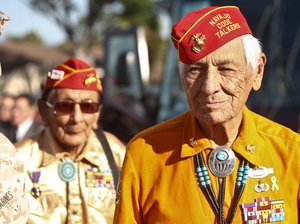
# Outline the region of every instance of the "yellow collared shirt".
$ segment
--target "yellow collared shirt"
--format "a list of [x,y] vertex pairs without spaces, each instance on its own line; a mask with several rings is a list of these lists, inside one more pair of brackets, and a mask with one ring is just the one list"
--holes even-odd
[[[57,143],[47,130],[40,133],[32,139],[27,139],[17,144],[16,146],[24,162],[28,174],[27,179],[26,188],[29,196],[30,208],[29,224],[37,223],[39,224],[68,223],[77,224],[99,223],[103,224],[112,223],[114,209],[115,193],[110,167],[102,147],[97,137],[94,133],[91,134],[85,147],[80,155],[73,162],[76,167],[75,179],[68,183],[60,179],[58,168],[62,162],[68,159],[68,153],[56,153]],[[118,167],[120,167],[125,153],[125,147],[116,137],[109,133],[105,132],[107,138],[111,148]],[[30,193],[34,189],[39,189],[41,193],[38,197]],[[33,172],[39,172],[40,176],[37,181],[33,179]]]
[[[118,193],[114,224],[132,223],[166,224],[199,223],[217,223],[218,219],[214,213],[208,199],[203,193],[196,180],[194,158],[197,153],[202,152],[206,163],[207,158],[212,149],[210,142],[200,130],[194,117],[189,112],[144,131],[133,138],[128,145],[122,170],[121,185]],[[274,172],[264,177],[258,178],[248,178],[243,194],[239,202],[233,223],[240,224],[244,221],[241,205],[247,203],[254,203],[257,198],[268,197],[272,200],[284,200],[284,220],[280,223],[297,223],[299,218],[300,196],[299,192],[300,174],[300,136],[289,129],[256,114],[250,111],[245,107],[243,114],[243,121],[237,138],[231,147],[235,154],[237,162],[235,169],[226,179],[224,210],[224,215],[228,218],[229,208],[232,203],[238,168],[242,160],[248,160],[251,168],[258,167],[272,168]],[[209,172],[214,192],[218,196],[218,179]],[[254,187],[260,182],[269,186],[269,190],[262,192],[257,192]],[[197,142],[195,147],[191,146],[190,141],[193,137]],[[277,189],[272,181],[275,176]],[[252,145],[251,150],[247,149],[247,145]]]

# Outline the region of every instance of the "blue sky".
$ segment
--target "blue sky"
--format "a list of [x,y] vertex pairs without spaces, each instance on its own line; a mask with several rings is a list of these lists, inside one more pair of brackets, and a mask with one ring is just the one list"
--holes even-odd
[[[26,4],[26,0],[0,0],[0,10],[10,17],[11,19],[5,28],[1,36],[0,41],[3,42],[8,35],[21,36],[31,31],[36,32],[44,42],[46,45],[53,46],[58,44],[65,40],[65,36],[61,29],[52,21],[52,19],[34,11]],[[81,12],[78,13],[83,13],[84,7],[85,5],[83,0],[76,0]]]

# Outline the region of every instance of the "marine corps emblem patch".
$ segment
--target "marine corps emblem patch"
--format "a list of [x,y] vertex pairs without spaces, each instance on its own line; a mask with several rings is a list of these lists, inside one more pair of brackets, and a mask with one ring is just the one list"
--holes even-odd
[[192,36],[189,41],[189,42],[194,41],[193,45],[192,46],[192,51],[196,52],[194,53],[199,53],[203,50],[206,37],[200,33],[199,33],[192,35]]

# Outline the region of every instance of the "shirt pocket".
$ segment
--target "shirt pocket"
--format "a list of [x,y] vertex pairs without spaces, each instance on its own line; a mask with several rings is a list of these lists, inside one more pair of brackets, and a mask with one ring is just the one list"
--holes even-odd
[[100,211],[106,211],[114,208],[115,202],[114,204],[116,195],[115,189],[111,189],[106,187],[97,187],[95,188],[87,188],[88,192],[88,206],[92,207]]
[[30,206],[31,214],[35,216],[40,216],[40,217],[52,215],[52,217],[55,213],[64,214],[66,213],[65,207],[66,207],[64,198],[53,191],[48,191],[44,190],[38,198],[33,198],[35,197],[30,196]]

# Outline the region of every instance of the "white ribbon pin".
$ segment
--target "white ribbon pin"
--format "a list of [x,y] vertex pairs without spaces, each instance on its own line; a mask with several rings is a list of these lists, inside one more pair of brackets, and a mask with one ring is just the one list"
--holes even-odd
[[278,192],[279,188],[276,182],[277,178],[274,176],[272,176],[271,178],[272,184],[272,188],[271,189],[273,192],[275,188]]

